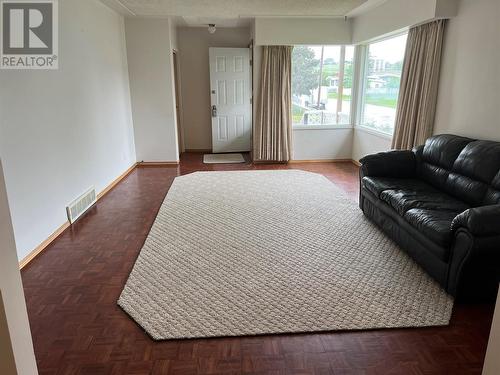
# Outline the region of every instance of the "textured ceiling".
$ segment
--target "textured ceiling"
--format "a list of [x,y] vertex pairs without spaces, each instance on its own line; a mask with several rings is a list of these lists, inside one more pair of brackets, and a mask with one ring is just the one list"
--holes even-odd
[[175,16],[198,17],[202,18],[209,17],[215,17],[220,19],[229,18],[264,16],[342,16],[366,2],[368,0],[115,0],[132,13],[139,16]]

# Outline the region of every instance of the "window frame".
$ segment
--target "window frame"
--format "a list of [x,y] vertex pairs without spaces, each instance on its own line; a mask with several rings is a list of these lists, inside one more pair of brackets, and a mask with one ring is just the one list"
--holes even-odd
[[357,45],[358,51],[358,59],[357,64],[360,70],[355,75],[356,79],[359,81],[355,91],[356,91],[357,100],[355,112],[355,117],[354,128],[388,139],[392,139],[393,137],[395,128],[394,127],[392,133],[387,133],[366,125],[362,123],[365,101],[365,96],[364,94],[365,90],[369,55],[368,51],[369,49],[369,45],[391,39],[408,34],[408,30],[405,29],[391,34],[362,43]]
[[[307,47],[311,46],[318,47],[353,47],[353,56],[352,60],[353,66],[353,79],[351,91],[351,97],[349,109],[350,110],[348,123],[314,125],[294,124],[292,118],[292,130],[317,130],[348,129],[354,128],[355,124],[354,120],[356,116],[354,112],[357,108],[355,99],[358,95],[357,89],[358,73],[358,49],[359,45],[351,44],[294,44],[294,46],[300,46]],[[344,60],[344,67],[345,65],[345,58]]]

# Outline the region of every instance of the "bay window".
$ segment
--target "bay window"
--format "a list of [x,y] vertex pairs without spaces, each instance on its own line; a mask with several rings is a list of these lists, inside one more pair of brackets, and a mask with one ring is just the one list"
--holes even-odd
[[[317,46],[299,45],[294,47],[292,54],[292,118],[293,126],[300,129],[358,125],[389,136],[393,134],[407,35],[404,34],[356,47],[348,45],[333,45]],[[359,69],[354,66],[359,63]],[[355,109],[351,114],[351,107]]]

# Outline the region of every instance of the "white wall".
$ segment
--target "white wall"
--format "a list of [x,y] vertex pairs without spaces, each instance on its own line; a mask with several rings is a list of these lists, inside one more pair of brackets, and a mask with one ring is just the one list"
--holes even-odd
[[178,27],[177,22],[175,19],[171,18],[170,21],[170,36],[171,46],[172,50],[178,50],[178,38],[177,29]]
[[1,349],[0,356],[0,373],[5,375],[16,374],[12,371],[12,367],[17,368],[17,373],[21,375],[37,375],[37,370],[23,290],[16,251],[5,186],[1,159],[0,161],[0,246],[0,309],[4,308],[0,313],[0,345]]
[[192,27],[185,27],[177,29],[178,41],[182,105],[182,120],[185,150],[210,150],[212,146],[212,139],[210,103],[209,47],[225,47],[244,48],[248,47],[251,38],[249,28],[218,28],[214,34],[209,34],[206,28]]
[[254,43],[257,45],[320,45],[351,44],[351,21],[343,18],[299,18],[295,17],[289,18],[284,17],[282,18],[255,18],[255,28]]
[[356,161],[365,156],[371,154],[386,151],[391,149],[391,137],[384,135],[359,127],[355,127],[354,130],[352,148],[352,159]]
[[341,128],[339,129],[294,129],[293,134],[293,153],[292,160],[317,160],[324,159],[328,160],[335,159],[351,159],[352,152],[353,132],[353,128]]
[[136,161],[133,136],[124,34],[124,21],[122,17],[96,0],[83,1],[66,0],[59,2],[60,25],[59,52],[59,70],[51,71],[0,71],[0,146],[19,259],[23,258],[66,221],[65,205],[93,184],[98,192],[102,190]]
[[145,18],[126,18],[125,22],[127,50],[134,130],[137,159],[141,161],[152,162],[174,162],[179,160],[178,153],[174,88],[171,25],[169,19]]
[[496,0],[460,0],[458,16],[448,21],[444,44],[437,108],[434,133],[452,133],[476,138],[500,141],[500,2]]

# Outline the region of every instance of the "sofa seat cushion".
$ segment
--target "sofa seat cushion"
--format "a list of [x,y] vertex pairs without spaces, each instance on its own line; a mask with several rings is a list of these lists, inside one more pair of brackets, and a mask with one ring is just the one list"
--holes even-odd
[[386,190],[380,194],[380,199],[386,202],[402,216],[410,209],[417,208],[432,210],[451,211],[459,213],[464,211],[470,207],[467,204],[454,198],[449,195],[429,186],[424,187],[420,186],[416,186],[415,188],[404,188],[400,187],[396,189]]
[[362,182],[363,186],[368,190],[374,194],[378,199],[381,193],[386,190],[403,189],[407,189],[424,190],[429,188],[429,185],[422,181],[417,179],[405,178],[398,178],[376,177],[363,177]]
[[452,220],[461,212],[446,210],[438,210],[414,208],[407,211],[404,216],[404,219],[430,240],[443,248],[443,252],[435,255],[444,261],[447,261],[449,255],[447,250],[450,246],[453,239],[451,227]]

